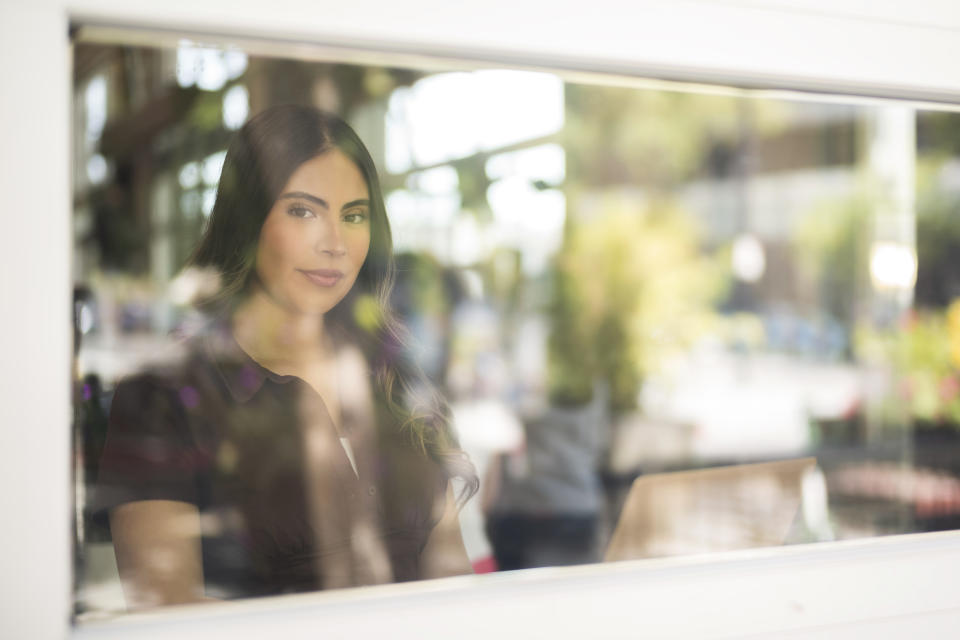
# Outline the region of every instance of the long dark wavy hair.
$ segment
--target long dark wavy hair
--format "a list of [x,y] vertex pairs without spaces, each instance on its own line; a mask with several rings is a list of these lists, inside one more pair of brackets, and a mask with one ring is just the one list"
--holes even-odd
[[460,505],[475,493],[480,485],[475,469],[460,447],[450,421],[448,407],[409,355],[405,330],[392,311],[389,301],[396,275],[391,234],[376,167],[366,147],[349,125],[336,115],[309,107],[289,105],[270,108],[250,119],[233,138],[226,155],[212,213],[201,240],[189,262],[191,266],[216,272],[221,282],[216,293],[198,304],[203,311],[222,319],[229,318],[249,292],[255,278],[256,252],[262,225],[293,172],[305,162],[335,148],[351,159],[362,173],[369,193],[371,236],[367,257],[349,294],[325,316],[325,323],[338,333],[344,334],[361,348],[374,374],[375,392],[389,412],[397,431],[424,453],[441,465],[449,477],[463,481],[457,496]]

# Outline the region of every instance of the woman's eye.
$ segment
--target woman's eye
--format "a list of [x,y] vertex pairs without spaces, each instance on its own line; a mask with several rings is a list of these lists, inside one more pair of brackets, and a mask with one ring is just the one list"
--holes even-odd
[[358,211],[348,213],[343,216],[343,221],[353,224],[360,224],[366,221],[369,215],[366,212]]
[[293,206],[288,209],[288,214],[294,217],[303,218],[308,218],[314,215],[312,211],[308,208],[301,206]]

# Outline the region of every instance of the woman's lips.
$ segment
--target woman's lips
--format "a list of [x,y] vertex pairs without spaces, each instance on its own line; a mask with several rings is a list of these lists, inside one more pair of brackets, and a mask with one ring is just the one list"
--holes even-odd
[[298,270],[305,275],[311,282],[318,286],[328,288],[335,286],[343,277],[344,274],[338,270],[323,269],[313,270],[302,270]]

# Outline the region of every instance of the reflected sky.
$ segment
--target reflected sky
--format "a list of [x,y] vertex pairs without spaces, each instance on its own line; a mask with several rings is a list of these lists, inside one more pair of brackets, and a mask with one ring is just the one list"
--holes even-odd
[[390,98],[386,124],[386,169],[394,173],[468,156],[478,151],[493,149],[555,133],[560,130],[564,123],[563,82],[559,77],[549,74],[502,70],[433,74],[418,81],[412,87],[396,90]]

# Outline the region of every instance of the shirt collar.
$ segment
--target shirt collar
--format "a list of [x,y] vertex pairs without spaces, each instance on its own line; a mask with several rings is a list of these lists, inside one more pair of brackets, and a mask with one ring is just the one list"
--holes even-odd
[[227,323],[216,323],[202,336],[202,345],[205,354],[217,371],[234,400],[240,403],[246,403],[261,389],[267,379],[277,383],[286,383],[293,379],[293,376],[281,375],[267,369],[258,363],[245,352],[236,341]]

